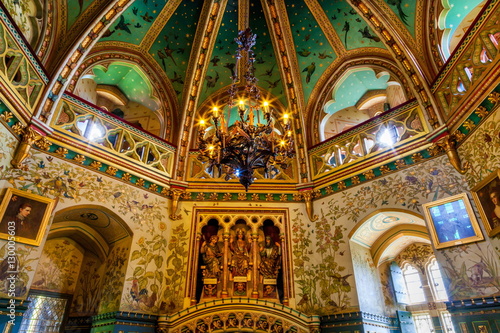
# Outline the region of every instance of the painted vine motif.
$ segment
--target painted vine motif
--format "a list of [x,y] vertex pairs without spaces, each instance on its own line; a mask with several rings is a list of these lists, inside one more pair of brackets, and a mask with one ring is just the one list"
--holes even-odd
[[[350,305],[350,296],[351,286],[348,279],[352,274],[345,274],[346,267],[338,264],[338,257],[344,255],[343,251],[339,251],[342,243],[344,245],[343,234],[346,229],[341,226],[330,225],[331,212],[327,212],[317,223],[315,230],[311,230],[311,226],[303,222],[305,216],[300,212],[292,221],[292,245],[294,258],[296,282],[300,289],[300,300],[297,304],[298,309],[308,314],[324,314],[347,309]],[[311,258],[314,253],[311,249],[313,233],[316,231],[316,253],[320,255],[320,263],[312,263]]]
[[471,188],[491,173],[496,171],[500,166],[500,113],[498,112],[493,115],[494,119],[489,120],[475,130],[474,134],[461,146],[459,151],[464,160],[470,164],[470,170],[466,173],[467,181]]
[[125,281],[125,272],[129,251],[129,247],[115,246],[112,250],[106,261],[106,270],[104,274],[102,288],[102,295],[100,298],[99,309],[99,313],[106,313],[119,310],[120,304],[120,300],[123,289],[123,285]]
[[183,224],[181,224],[173,229],[171,238],[168,245],[168,250],[172,252],[167,258],[167,266],[166,287],[163,294],[164,303],[160,311],[167,313],[172,313],[181,309],[183,304],[182,303],[183,287],[185,282],[188,253],[187,249],[188,239],[188,232]]
[[[479,295],[493,295],[500,292],[500,268],[498,264],[500,258],[498,255],[498,247],[496,254],[489,246],[483,249],[476,243],[450,248],[442,251],[445,261],[442,266],[450,282],[448,286],[448,296],[452,299],[470,298]],[[476,259],[470,266],[465,263],[470,261],[473,255]]]
[[[31,257],[32,253],[35,248],[27,245],[16,244],[15,255],[15,270],[17,269],[17,274],[15,282],[15,298],[24,298],[27,294],[28,291],[27,286],[30,279],[29,274],[34,271],[32,265],[36,263],[39,259],[38,257]],[[9,298],[9,287],[7,283],[10,269],[8,260],[6,259],[8,254],[8,243],[5,243],[0,250],[0,258],[3,258],[0,262],[0,279],[3,283],[0,284],[0,297]]]
[[74,300],[72,304],[71,313],[81,315],[95,315],[97,312],[98,301],[100,296],[101,278],[102,274],[99,272],[100,262],[95,258],[91,258],[95,260],[89,260],[82,265],[79,280],[79,287],[74,296]]
[[[17,144],[16,140],[6,133],[0,131],[0,155],[2,159],[0,169],[0,179],[6,180],[12,187],[55,199],[59,203],[77,203],[83,200],[108,205],[136,227],[130,226],[144,233],[143,240],[154,239],[154,243],[160,242],[164,231],[167,227],[165,223],[158,225],[165,215],[166,200],[161,200],[157,197],[150,198],[149,194],[134,188],[109,179],[104,176],[79,168],[32,149],[31,155],[26,159],[22,168],[14,169],[5,161],[9,157],[6,152],[13,152]],[[166,247],[166,243],[162,242],[156,250],[156,259],[145,258],[155,265],[155,271],[162,272]],[[148,270],[135,269],[134,275],[136,279],[157,281],[149,284],[160,286],[165,278],[157,274],[151,279],[150,273],[144,277]],[[153,290],[149,290],[148,299],[142,294],[143,306],[149,312],[157,311],[159,307],[154,299]],[[24,285],[22,288],[25,294],[29,279],[29,275],[23,276]],[[20,271],[22,272],[27,269],[20,260]],[[178,270],[175,274],[181,274]],[[158,288],[157,293],[162,289]]]
[[31,287],[37,289],[55,291],[63,293],[73,293],[78,277],[83,258],[83,254],[75,246],[72,241],[65,239],[56,239],[47,241],[43,249],[43,252],[37,267],[36,273]]
[[[185,280],[185,274],[187,259],[187,249],[188,233],[183,224],[178,226],[172,230],[172,235],[168,244],[168,250],[170,254],[166,260],[167,271],[165,275],[160,268],[163,266],[165,249],[167,248],[167,241],[163,234],[167,227],[164,222],[160,222],[158,228],[161,232],[148,241],[145,237],[141,237],[137,242],[139,249],[133,251],[131,257],[131,262],[134,262],[135,269],[131,277],[126,280],[132,282],[128,292],[125,296],[126,307],[131,310],[144,310],[147,308],[154,311],[158,311],[170,313],[179,310],[182,306],[182,293]],[[158,305],[160,292],[162,295],[162,302]]]
[[[345,245],[344,235],[347,228],[342,225],[340,221],[346,220],[355,223],[372,211],[386,207],[397,207],[420,212],[422,201],[431,201],[465,191],[467,186],[461,175],[455,172],[444,156],[428,162],[417,167],[410,168],[407,172],[391,175],[366,185],[349,190],[322,202],[322,219],[314,224],[304,223],[305,217],[300,213],[292,220],[294,266],[295,281],[300,289],[298,307],[302,311],[313,314],[331,313],[333,311],[342,311],[350,306],[351,274],[347,272],[345,267],[338,264],[339,258],[348,249]],[[311,259],[313,253],[318,253],[322,261],[318,264],[312,264]]]
[[434,254],[430,245],[424,244],[412,244],[407,247],[397,256],[396,261],[401,268],[404,261],[410,263],[418,268],[423,275],[426,271],[425,266],[430,256]]

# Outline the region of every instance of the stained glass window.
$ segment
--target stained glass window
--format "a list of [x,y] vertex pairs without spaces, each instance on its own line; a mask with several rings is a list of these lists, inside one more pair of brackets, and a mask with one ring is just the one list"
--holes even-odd
[[30,294],[27,299],[31,302],[27,310],[24,314],[19,330],[19,333],[37,333],[42,332],[46,333],[59,332],[64,317],[67,299],[47,296]]

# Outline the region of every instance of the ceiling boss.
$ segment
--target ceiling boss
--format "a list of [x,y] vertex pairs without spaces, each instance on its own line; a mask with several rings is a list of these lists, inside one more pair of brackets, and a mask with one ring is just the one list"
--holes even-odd
[[[202,119],[199,124],[200,128],[198,141],[199,153],[198,159],[209,164],[207,170],[211,174],[217,172],[219,176],[225,173],[226,181],[236,176],[247,192],[254,180],[254,169],[263,169],[265,178],[271,178],[271,173],[278,164],[282,169],[286,169],[289,165],[288,161],[295,156],[294,144],[292,135],[290,114],[284,113],[281,118],[276,118],[277,112],[269,103],[261,98],[259,89],[256,84],[258,80],[255,76],[255,57],[252,48],[255,44],[257,34],[252,34],[251,28],[239,32],[238,36],[235,40],[237,44],[235,56],[237,65],[240,59],[243,59],[242,69],[244,74],[245,88],[242,95],[238,95],[238,75],[236,70],[232,78],[232,83],[228,91],[229,99],[225,107],[214,106],[211,111],[211,122]],[[237,119],[231,124],[232,115],[237,113]]]

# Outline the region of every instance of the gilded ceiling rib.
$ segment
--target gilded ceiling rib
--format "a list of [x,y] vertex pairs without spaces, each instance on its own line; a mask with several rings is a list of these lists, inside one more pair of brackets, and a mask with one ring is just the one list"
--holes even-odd
[[86,10],[80,13],[76,20],[71,27],[68,27],[68,6],[71,2],[63,0],[54,0],[57,2],[58,14],[57,20],[62,24],[56,28],[57,34],[61,34],[54,41],[58,40],[54,45],[51,54],[55,56],[50,64],[49,68],[56,69],[52,67],[60,65],[61,61],[66,54],[66,50],[70,49],[80,41],[82,31],[86,31],[89,26],[94,26],[102,15],[101,13],[106,12],[106,8],[110,8],[109,1],[103,0],[92,1]]
[[185,80],[186,84],[185,90],[190,94],[184,94],[184,98],[181,104],[181,108],[183,111],[181,135],[179,137],[179,142],[177,142],[178,150],[174,167],[177,170],[173,178],[178,181],[184,181],[187,168],[187,158],[189,147],[189,141],[192,136],[191,133],[196,126],[194,117],[199,97],[202,90],[203,80],[209,64],[210,56],[214,46],[221,21],[225,11],[227,0],[205,2],[197,29]]
[[427,70],[428,65],[420,62],[425,59],[426,50],[425,41],[428,39],[423,36],[423,26],[426,21],[422,18],[422,14],[424,11],[424,1],[416,1],[415,22],[415,36],[414,38],[408,29],[398,17],[388,4],[383,0],[369,1],[372,6],[372,10],[386,25],[386,29],[390,32],[394,39],[399,41],[406,51],[409,57],[412,57],[412,61],[418,66],[418,70],[424,78],[426,78],[427,85],[429,85],[434,75]]
[[140,43],[140,49],[145,53],[147,53],[164,27],[166,22],[170,21],[171,17],[175,12],[182,1],[183,0],[170,0],[164,7],[149,29],[144,37]]
[[358,0],[349,0],[367,19],[367,21],[378,34],[393,53],[395,58],[400,64],[416,93],[417,98],[427,113],[429,124],[435,129],[439,128],[444,122],[439,108],[436,103],[427,83],[428,82],[422,81],[423,76],[417,63],[412,54],[408,52],[408,48],[402,42],[398,36],[393,34],[382,22],[379,11],[371,5],[371,3]]
[[42,98],[43,103],[39,107],[35,115],[39,119],[46,124],[50,123],[53,112],[63,92],[69,84],[71,78],[87,54],[93,46],[99,39],[106,30],[121,13],[125,9],[132,4],[133,0],[116,0],[110,4],[99,18],[95,20],[95,23],[82,31],[81,36],[71,49],[69,53],[64,57],[64,62],[54,73],[52,77],[55,78],[49,84]]
[[292,115],[295,138],[297,144],[296,148],[298,163],[300,183],[310,183],[309,164],[307,154],[305,149],[304,132],[306,128],[303,115],[301,111],[305,109],[303,91],[301,88],[301,80],[297,65],[298,61],[293,47],[294,43],[290,31],[290,24],[287,19],[285,4],[279,1],[268,0],[263,2],[263,7],[266,18],[273,43],[278,51],[278,57],[281,57],[281,61],[278,61],[282,78],[284,78],[286,88],[285,90]]
[[[333,28],[329,19],[317,0],[305,0],[305,2],[308,7],[318,23],[320,28],[335,52],[338,58],[342,58],[347,52],[345,49],[341,40]],[[310,100],[313,98],[309,98]]]

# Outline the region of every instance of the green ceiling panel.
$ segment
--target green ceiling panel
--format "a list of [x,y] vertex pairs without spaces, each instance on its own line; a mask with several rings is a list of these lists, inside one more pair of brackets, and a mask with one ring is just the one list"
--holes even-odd
[[336,57],[335,53],[317,22],[307,6],[303,1],[294,0],[286,2],[286,6],[293,36],[299,64],[299,69],[301,73],[304,96],[306,104],[308,100],[316,82]]
[[67,20],[67,29],[69,30],[73,25],[76,21],[79,16],[85,11],[94,0],[77,0],[79,1],[71,0],[66,0],[67,11],[68,15]]
[[331,1],[329,0],[320,0],[320,4],[328,17],[332,25],[343,44],[346,50],[350,50],[362,47],[375,47],[386,48],[380,39],[367,24],[363,17],[358,14],[346,1],[338,0]]
[[149,50],[149,54],[156,60],[166,73],[172,83],[179,100],[181,100],[182,90],[191,51],[193,41],[203,2],[196,1],[184,0],[179,6],[175,12],[159,34]]
[[414,38],[415,36],[415,24],[416,8],[416,4],[417,0],[385,0],[386,2],[396,15],[410,32]]
[[100,40],[101,41],[118,41],[139,45],[165,5],[167,0],[146,0],[144,1],[136,1],[124,11],[122,15],[112,24],[108,30]]
[[[203,103],[210,95],[222,88],[228,88],[232,82],[231,77],[236,64],[234,55],[236,50],[236,44],[235,39],[238,35],[238,2],[235,0],[231,0],[227,2],[226,8],[216,40],[215,45],[211,53],[210,62],[206,73],[204,82],[200,96],[199,103]],[[216,104],[217,101],[212,102]]]
[[254,49],[256,59],[255,64],[256,71],[255,72],[257,78],[259,79],[258,86],[268,92],[269,92],[268,96],[262,95],[263,98],[270,100],[277,98],[286,108],[286,97],[284,93],[283,81],[280,75],[280,71],[277,63],[277,56],[274,51],[268,26],[265,19],[260,1],[251,2],[250,11],[250,26],[253,32],[258,35]]

